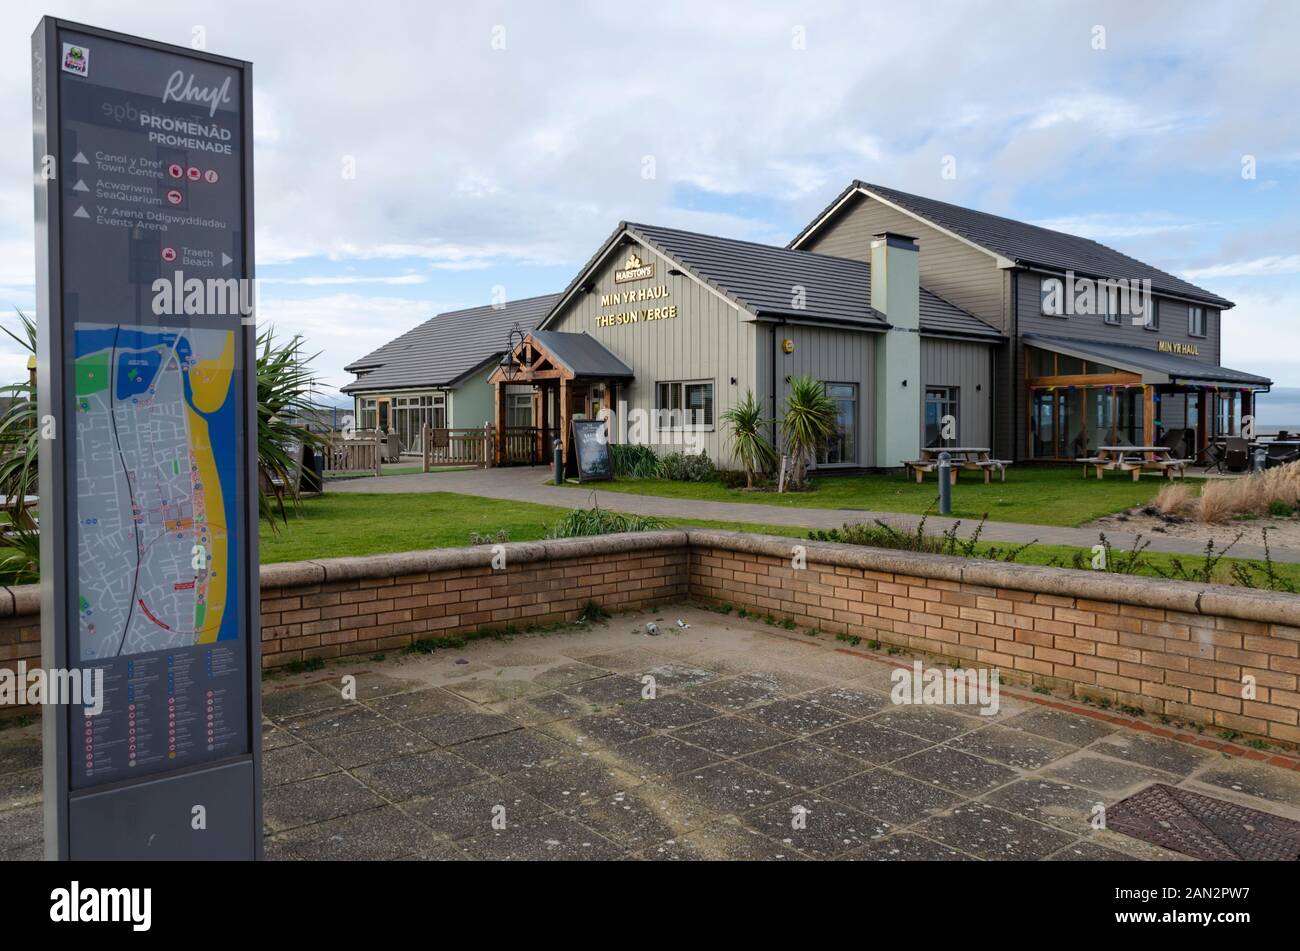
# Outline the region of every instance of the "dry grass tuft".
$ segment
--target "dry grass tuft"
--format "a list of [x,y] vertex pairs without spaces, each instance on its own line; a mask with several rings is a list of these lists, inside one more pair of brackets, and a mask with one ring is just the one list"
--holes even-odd
[[[1221,523],[1234,517],[1252,515],[1258,516],[1267,515],[1272,504],[1278,501],[1293,511],[1300,503],[1300,462],[1293,463],[1233,480],[1217,480],[1209,482],[1202,488],[1198,509],[1200,520],[1209,523]],[[1163,489],[1155,504],[1160,508],[1160,497],[1165,494]]]
[[1190,487],[1182,482],[1167,484],[1161,488],[1152,503],[1156,510],[1167,516],[1179,516],[1191,514],[1196,509],[1196,495]]

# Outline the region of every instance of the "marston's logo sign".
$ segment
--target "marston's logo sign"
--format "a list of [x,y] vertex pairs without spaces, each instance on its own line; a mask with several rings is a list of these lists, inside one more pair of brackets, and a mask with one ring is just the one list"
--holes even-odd
[[644,264],[635,252],[630,252],[626,260],[623,269],[615,271],[614,278],[616,283],[620,283],[653,278],[655,274],[655,263]]

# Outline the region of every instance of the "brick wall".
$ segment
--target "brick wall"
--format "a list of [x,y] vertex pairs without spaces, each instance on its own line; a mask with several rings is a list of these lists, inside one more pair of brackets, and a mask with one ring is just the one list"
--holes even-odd
[[[1300,597],[1233,588],[868,549],[845,545],[807,544],[805,568],[792,567],[795,540],[691,530],[691,592],[697,597],[793,619],[796,623],[919,651],[966,666],[997,667],[1007,681],[1038,685],[1292,744],[1300,741]],[[1243,699],[1244,677],[1255,678],[1255,699]]]
[[626,610],[686,596],[688,554],[684,532],[657,533],[504,545],[505,570],[492,569],[493,548],[448,549],[395,555],[266,566],[262,571],[262,647],[264,667],[274,667],[301,660],[404,648],[415,640],[460,634],[488,628],[525,627],[574,620],[588,601],[595,601],[608,610]]
[[[790,539],[693,529],[504,545],[505,571],[492,569],[493,549],[479,547],[265,566],[261,569],[263,661],[268,668],[300,660],[399,649],[416,640],[509,626],[519,628],[574,619],[589,599],[613,612],[692,596],[924,653],[965,665],[998,667],[1005,679],[1113,702],[1291,744],[1300,743],[1300,597],[1233,588],[896,552]],[[0,667],[39,663],[39,601],[36,587],[0,588]],[[1255,697],[1242,697],[1245,676],[1255,679]],[[805,567],[794,568],[795,545],[804,550]]]

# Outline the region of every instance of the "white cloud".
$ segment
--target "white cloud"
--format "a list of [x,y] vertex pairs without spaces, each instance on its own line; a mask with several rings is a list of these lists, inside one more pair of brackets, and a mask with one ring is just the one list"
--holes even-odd
[[262,285],[291,285],[316,286],[367,284],[394,285],[417,285],[426,283],[427,276],[419,274],[404,274],[391,276],[333,275],[329,276],[319,275],[292,278],[284,277],[262,277],[257,280]]
[[1272,255],[1245,260],[1233,261],[1197,268],[1185,269],[1183,273],[1190,279],[1199,279],[1232,277],[1289,275],[1300,274],[1300,253],[1290,255]]
[[261,298],[258,316],[259,329],[272,324],[278,337],[304,336],[308,353],[321,352],[313,365],[323,387],[336,390],[354,378],[342,370],[343,366],[368,353],[448,307],[407,299],[340,293],[331,295],[300,299]]

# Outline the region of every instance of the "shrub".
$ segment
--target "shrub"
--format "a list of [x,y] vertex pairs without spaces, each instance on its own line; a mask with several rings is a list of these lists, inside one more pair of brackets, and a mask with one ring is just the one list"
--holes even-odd
[[1268,514],[1273,517],[1282,518],[1288,517],[1292,515],[1294,510],[1292,506],[1286,502],[1280,499],[1274,499],[1269,503]]
[[705,482],[717,478],[717,470],[705,452],[695,453],[672,452],[659,459],[659,477],[667,480],[691,482]]
[[721,418],[730,430],[729,440],[732,444],[735,457],[742,465],[746,478],[746,486],[752,489],[754,474],[766,472],[772,468],[776,459],[775,450],[763,433],[764,420],[760,404],[755,398],[752,391],[747,391],[743,400],[722,414]]
[[558,522],[548,528],[547,537],[552,539],[591,536],[616,533],[650,531],[665,528],[666,522],[651,516],[621,513],[595,508],[589,509],[575,509],[569,512]]
[[617,477],[640,478],[653,478],[659,475],[659,458],[652,448],[646,445],[620,444],[610,444],[610,450],[613,475]]
[[810,376],[797,376],[790,381],[785,414],[780,423],[781,434],[791,461],[791,482],[796,487],[804,485],[807,462],[821,449],[825,447],[836,431],[836,413],[835,404],[826,393],[824,385]]

